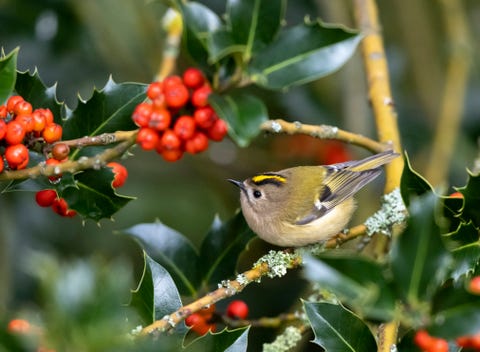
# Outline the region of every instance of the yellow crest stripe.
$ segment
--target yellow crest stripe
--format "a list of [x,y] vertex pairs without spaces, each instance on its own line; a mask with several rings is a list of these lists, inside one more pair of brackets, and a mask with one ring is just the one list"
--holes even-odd
[[252,181],[256,184],[268,182],[270,181],[276,183],[286,183],[286,178],[277,174],[261,174],[252,177]]

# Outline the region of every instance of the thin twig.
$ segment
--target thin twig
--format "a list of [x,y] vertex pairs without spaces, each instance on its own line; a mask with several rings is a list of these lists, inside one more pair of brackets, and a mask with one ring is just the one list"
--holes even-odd
[[[116,145],[93,157],[81,157],[77,160],[68,160],[56,165],[47,165],[44,161],[33,167],[25,169],[13,171],[5,171],[0,174],[0,181],[21,180],[43,176],[52,176],[59,175],[66,172],[73,173],[84,170],[98,168],[104,165],[110,161],[121,156],[135,143],[137,132],[136,130],[132,131],[119,131],[109,135],[111,137],[112,143],[117,142],[121,142]],[[95,137],[86,137],[75,141],[82,140],[83,145]]]
[[297,122],[292,123],[281,119],[274,120],[270,120],[263,123],[260,128],[265,132],[274,133],[280,133],[292,135],[293,134],[305,134],[320,139],[333,139],[362,147],[375,153],[378,153],[393,148],[388,144],[383,144],[362,135],[339,129],[338,127],[326,125],[310,125]]

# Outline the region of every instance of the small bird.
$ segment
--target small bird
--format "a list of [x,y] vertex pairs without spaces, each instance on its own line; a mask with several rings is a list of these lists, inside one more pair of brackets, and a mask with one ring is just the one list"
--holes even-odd
[[320,166],[301,166],[289,168],[275,172],[267,172],[256,175],[243,181],[228,180],[240,188],[240,201],[243,214],[249,226],[260,238],[272,244],[284,247],[292,247],[308,245],[329,239],[345,228],[353,215],[355,208],[354,194],[378,176],[381,172],[381,167],[400,155],[390,150],[359,160]]

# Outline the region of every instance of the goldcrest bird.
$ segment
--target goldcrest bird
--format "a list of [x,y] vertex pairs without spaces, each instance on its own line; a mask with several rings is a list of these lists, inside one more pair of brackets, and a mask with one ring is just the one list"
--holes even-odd
[[355,209],[354,194],[378,176],[381,172],[381,166],[391,161],[399,155],[390,150],[359,160],[320,166],[298,166],[274,172],[269,172],[258,174],[243,181],[228,180],[240,188],[240,201],[243,214],[250,228],[262,239],[272,244],[283,247],[302,246],[322,241],[327,240],[344,229],[351,218]]

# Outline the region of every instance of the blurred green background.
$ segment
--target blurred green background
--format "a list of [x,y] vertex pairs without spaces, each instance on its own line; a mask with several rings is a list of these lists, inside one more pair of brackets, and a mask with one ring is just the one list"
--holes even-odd
[[[183,233],[198,246],[217,213],[223,219],[230,218],[238,206],[238,191],[226,182],[227,178],[243,179],[255,172],[278,169],[297,164],[322,162],[317,156],[323,144],[296,138],[260,136],[249,148],[239,149],[229,140],[212,144],[208,151],[199,156],[187,156],[177,163],[167,163],[155,154],[134,149],[134,156],[123,160],[129,171],[128,181],[120,193],[138,197],[115,215],[114,221],[103,220],[98,224],[89,221],[83,224],[80,218],[62,219],[49,210],[36,206],[33,192],[3,193],[0,198],[0,316],[36,302],[38,293],[34,281],[24,270],[22,259],[29,256],[32,250],[46,252],[65,259],[98,256],[109,259],[120,258],[132,263],[135,280],[139,279],[143,263],[140,249],[130,240],[113,232],[141,222],[159,220]],[[101,89],[111,74],[116,82],[133,81],[147,83],[151,82],[160,64],[164,38],[161,22],[166,8],[161,2],[130,0],[0,0],[0,45],[6,53],[19,46],[18,70],[37,70],[47,86],[56,84],[58,98],[74,109],[79,95],[88,100],[94,86]],[[448,181],[443,186],[463,186],[466,180],[465,167],[473,168],[478,153],[477,140],[480,130],[480,89],[477,63],[480,27],[480,3],[476,1],[447,1],[392,0],[378,1],[394,96],[404,148],[411,156],[415,168],[422,172],[428,170],[437,123],[445,99],[446,75],[449,59],[460,57],[459,65],[467,65],[467,82],[460,87],[466,89],[460,113],[462,120],[458,136],[448,148],[455,151],[453,159],[444,161],[449,167]],[[367,97],[366,82],[359,50],[344,68],[326,79],[282,93],[253,90],[267,102],[270,118],[283,118],[317,124],[333,124],[348,130],[375,137],[374,124]],[[355,27],[353,1],[309,0],[289,1],[286,16],[286,25],[297,23],[307,16]],[[452,41],[452,31],[446,23],[449,3],[455,3],[463,8],[465,19],[460,25],[466,28],[467,37],[460,33],[458,41]],[[382,192],[380,180],[360,194],[358,220],[363,219],[379,205],[368,192]],[[224,12],[225,1],[202,1],[220,14]],[[178,63],[179,73],[194,62],[180,52]],[[366,152],[350,146],[351,157],[364,157]],[[463,94],[459,88],[453,94]]]

